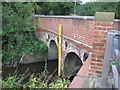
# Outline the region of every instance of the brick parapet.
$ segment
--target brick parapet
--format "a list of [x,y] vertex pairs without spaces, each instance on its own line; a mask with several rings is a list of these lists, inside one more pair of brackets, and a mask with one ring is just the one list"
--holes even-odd
[[102,69],[103,65],[104,55],[106,44],[106,40],[107,34],[109,30],[113,30],[113,24],[115,23],[111,22],[99,22],[95,21],[94,25],[93,38],[92,55],[91,65],[89,69],[89,74],[87,75],[93,75],[91,74],[100,75],[102,74]]
[[42,28],[50,30],[56,32],[58,32],[58,24],[62,24],[63,28],[63,30],[62,34],[65,36],[70,37],[70,38],[80,42],[84,43],[89,46],[92,46],[92,41],[93,25],[94,21],[92,20],[77,19],[73,18],[75,19],[69,18],[48,18],[50,17],[42,18],[43,17],[39,18],[38,22],[39,22],[37,26]]

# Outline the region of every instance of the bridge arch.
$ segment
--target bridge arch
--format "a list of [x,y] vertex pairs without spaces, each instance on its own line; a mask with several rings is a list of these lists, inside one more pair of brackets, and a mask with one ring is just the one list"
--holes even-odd
[[48,47],[48,60],[58,59],[58,48],[56,42],[53,40],[51,40]]
[[69,52],[65,58],[64,65],[64,70],[63,68],[64,75],[65,77],[69,77],[74,76],[76,75],[83,64],[81,59],[79,57],[75,52]]

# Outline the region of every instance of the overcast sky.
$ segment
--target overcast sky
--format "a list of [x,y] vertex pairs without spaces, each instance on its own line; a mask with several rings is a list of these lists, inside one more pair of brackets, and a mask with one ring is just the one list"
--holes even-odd
[[84,3],[92,1],[96,1],[94,0],[80,0]]
[[119,2],[120,0],[80,0],[84,2],[82,3],[90,2],[91,1],[104,2]]
[[91,0],[81,0],[84,2],[89,2]]

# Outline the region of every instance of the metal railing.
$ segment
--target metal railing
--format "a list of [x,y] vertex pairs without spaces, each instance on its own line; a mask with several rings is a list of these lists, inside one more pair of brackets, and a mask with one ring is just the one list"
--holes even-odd
[[114,80],[114,86],[115,88],[119,88],[119,90],[120,90],[120,30],[119,33],[118,31],[114,37],[113,48],[113,55],[112,53],[113,57],[113,62],[115,63],[111,64]]
[[120,31],[111,30],[113,31],[109,31],[108,34],[106,43],[106,47],[104,59],[103,72],[102,70],[101,85],[103,87],[107,87],[108,83],[108,76],[110,69],[110,67],[112,67],[112,71],[111,69],[113,75],[113,79],[114,83],[113,84],[114,88],[118,88],[120,90]]

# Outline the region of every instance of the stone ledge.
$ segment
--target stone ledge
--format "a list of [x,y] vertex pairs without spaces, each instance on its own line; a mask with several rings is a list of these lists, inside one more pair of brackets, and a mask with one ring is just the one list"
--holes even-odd
[[93,20],[94,18],[94,16],[56,16],[44,15],[34,15],[34,17],[45,18],[60,18],[73,19],[82,19]]

